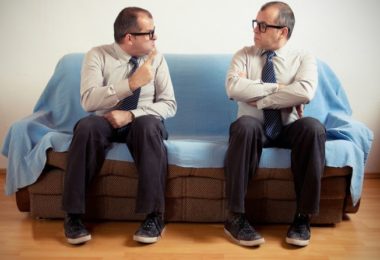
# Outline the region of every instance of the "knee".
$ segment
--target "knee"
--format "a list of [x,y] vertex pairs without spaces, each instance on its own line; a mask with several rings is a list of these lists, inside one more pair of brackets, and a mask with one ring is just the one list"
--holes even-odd
[[302,122],[302,129],[308,134],[315,136],[320,136],[325,138],[326,136],[326,130],[324,125],[318,120],[314,118],[308,117],[306,117],[299,120]]
[[88,116],[79,120],[76,125],[74,129],[74,133],[78,135],[79,134],[83,134],[88,135],[99,129],[99,123],[100,121],[104,121],[106,120],[102,117],[96,116]]
[[261,137],[262,131],[262,126],[259,120],[250,116],[242,116],[232,123],[230,129],[230,134],[239,135],[260,135]]
[[132,128],[140,133],[148,134],[148,135],[160,133],[162,136],[162,131],[163,129],[161,120],[157,119],[156,117],[151,115],[146,115],[148,116],[142,116],[135,119],[133,123]]

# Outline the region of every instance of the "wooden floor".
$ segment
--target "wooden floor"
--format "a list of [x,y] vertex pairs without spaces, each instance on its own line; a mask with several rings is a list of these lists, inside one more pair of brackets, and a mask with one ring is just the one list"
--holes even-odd
[[19,212],[16,206],[14,196],[8,197],[4,195],[4,175],[0,174],[0,259],[111,259],[245,259],[365,259],[380,259],[380,179],[365,179],[364,190],[361,205],[358,213],[348,215],[347,219],[334,226],[313,227],[311,244],[304,248],[291,247],[284,243],[284,236],[288,227],[284,225],[265,225],[256,227],[266,239],[265,244],[257,248],[247,248],[235,245],[225,237],[222,224],[168,224],[164,236],[158,243],[151,245],[142,245],[132,241],[132,236],[139,224],[135,222],[113,222],[87,223],[94,239],[83,246],[69,246],[64,238],[62,221],[56,220],[38,220],[31,218],[28,214]]

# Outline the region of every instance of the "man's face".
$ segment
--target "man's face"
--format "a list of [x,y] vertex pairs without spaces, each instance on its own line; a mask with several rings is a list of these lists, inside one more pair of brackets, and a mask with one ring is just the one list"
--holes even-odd
[[[149,35],[131,35],[131,52],[132,51],[134,56],[143,56],[149,54],[155,47],[155,40],[158,38],[155,34],[152,39]],[[140,15],[137,20],[139,27],[141,30],[138,32],[145,33],[154,30],[154,23],[152,19],[145,15]]]
[[[256,46],[262,49],[269,50],[275,50],[281,47],[280,44],[282,29],[270,28],[269,26],[263,34],[259,29],[257,25],[254,29],[254,42]],[[276,20],[278,16],[279,11],[276,7],[272,6],[267,8],[263,11],[260,11],[255,19],[259,22],[264,22],[268,25],[277,25]]]

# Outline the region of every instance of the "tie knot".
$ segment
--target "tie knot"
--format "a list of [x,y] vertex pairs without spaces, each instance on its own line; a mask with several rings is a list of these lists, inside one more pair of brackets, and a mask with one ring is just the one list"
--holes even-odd
[[132,56],[129,61],[129,62],[135,66],[138,66],[138,57]]
[[267,61],[272,61],[272,58],[277,55],[276,54],[274,51],[267,51],[263,53],[266,54],[267,58]]

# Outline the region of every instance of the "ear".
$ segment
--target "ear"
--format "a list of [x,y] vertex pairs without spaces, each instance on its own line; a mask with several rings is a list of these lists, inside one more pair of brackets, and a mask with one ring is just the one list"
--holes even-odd
[[123,39],[123,43],[128,45],[132,45],[132,35],[127,33],[124,37]]
[[288,39],[289,29],[288,27],[284,27],[283,29],[282,27],[281,34],[285,39]]

